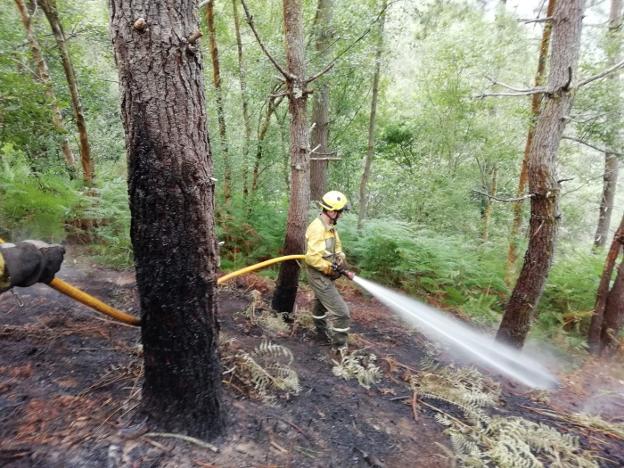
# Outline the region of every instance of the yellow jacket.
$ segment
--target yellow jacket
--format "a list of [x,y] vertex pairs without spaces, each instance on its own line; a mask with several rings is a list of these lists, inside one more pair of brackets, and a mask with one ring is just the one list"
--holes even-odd
[[333,225],[326,225],[320,217],[311,222],[306,231],[306,246],[305,263],[323,273],[328,275],[332,274],[332,263],[338,261],[344,261],[345,255],[342,250],[342,245],[338,233]]
[[8,273],[5,269],[5,265],[3,257],[1,253],[0,254],[0,292],[1,292],[6,289],[10,286],[9,278],[8,277]]

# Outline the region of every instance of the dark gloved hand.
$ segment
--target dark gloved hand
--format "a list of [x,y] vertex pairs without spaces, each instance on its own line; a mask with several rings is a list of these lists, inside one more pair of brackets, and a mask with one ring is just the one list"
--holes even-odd
[[11,286],[29,286],[37,282],[42,282],[47,283],[51,282],[55,274],[60,268],[64,256],[65,250],[63,246],[57,244],[51,245],[41,241],[32,241],[28,240],[14,244],[0,244],[0,253],[4,258],[6,268]]
[[329,275],[332,280],[335,280],[341,277],[345,270],[342,267],[338,262],[334,262],[333,264],[332,262],[331,273]]

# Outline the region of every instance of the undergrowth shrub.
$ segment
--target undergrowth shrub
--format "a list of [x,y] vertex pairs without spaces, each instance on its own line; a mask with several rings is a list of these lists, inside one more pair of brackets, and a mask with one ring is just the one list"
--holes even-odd
[[73,211],[80,201],[77,182],[68,181],[66,174],[55,172],[51,170],[47,172],[37,172],[32,169],[24,153],[16,149],[10,144],[5,144],[0,150],[0,223],[6,236],[13,240],[19,240],[25,238],[39,238],[51,241],[61,241],[64,237],[64,220]]

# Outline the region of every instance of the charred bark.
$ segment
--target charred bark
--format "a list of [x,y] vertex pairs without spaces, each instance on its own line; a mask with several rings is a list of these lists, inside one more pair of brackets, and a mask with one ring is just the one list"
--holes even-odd
[[145,375],[142,407],[152,423],[167,431],[184,432],[197,437],[207,438],[221,433],[224,427],[221,375],[217,349],[218,331],[216,293],[216,275],[217,254],[214,226],[214,184],[210,146],[206,125],[203,73],[199,47],[190,38],[197,37],[199,24],[194,0],[181,0],[174,3],[161,0],[112,0],[110,4],[112,41],[121,85],[121,110],[128,156],[128,176],[130,207],[132,216],[131,233],[140,301]]
[[[321,155],[328,154],[329,128],[329,86],[325,78],[321,78],[313,97],[313,107],[312,112],[313,128],[311,138],[311,147],[316,149],[315,153]],[[328,57],[333,35],[331,26],[333,11],[333,0],[319,0],[318,3],[315,24],[315,48],[321,63],[329,61]],[[310,164],[310,195],[312,200],[319,200],[326,191],[328,160],[315,160],[313,155]]]
[[24,0],[15,0],[18,11],[27,36],[28,43],[36,66],[37,80],[43,85],[46,96],[51,106],[52,114],[52,121],[55,128],[61,136],[61,149],[67,170],[71,179],[75,178],[76,166],[76,162],[68,141],[61,111],[59,107],[50,77],[47,63],[44,57],[37,37],[32,27],[32,19]]
[[[509,242],[505,274],[505,283],[509,285],[511,284],[518,255],[518,239],[522,223],[523,213],[523,201],[519,200],[514,202],[512,207],[513,217],[509,238]],[[535,94],[531,96],[531,108],[530,119],[527,137],[518,185],[516,195],[517,198],[524,196],[528,180],[528,172],[527,167],[529,155],[533,140],[536,121],[539,115],[542,101],[542,94]],[[546,65],[552,30],[552,21],[546,21],[544,27],[540,45],[537,70],[535,76],[535,87],[542,86],[545,76]],[[557,0],[549,0],[547,8],[546,17],[553,17]]]
[[367,152],[364,163],[364,168],[359,189],[359,204],[357,228],[361,229],[364,219],[367,215],[368,199],[367,185],[370,178],[372,163],[375,151],[375,138],[376,120],[377,104],[379,88],[381,60],[383,53],[383,37],[388,0],[382,0],[382,11],[379,22],[378,34],[375,61],[375,69],[373,77],[373,82],[371,104],[371,109],[369,118],[368,135]]
[[529,243],[519,277],[506,307],[496,338],[517,347],[522,347],[529,331],[532,319],[542,293],[553,259],[559,221],[559,206],[560,188],[556,172],[556,162],[559,145],[573,99],[573,91],[571,87],[578,65],[584,0],[559,0],[553,16],[553,39],[547,90],[544,96],[544,105],[537,120],[527,163],[529,186],[531,196],[531,214],[529,226]]
[[[286,52],[288,75],[286,79],[287,93],[289,101],[289,112],[291,117],[290,132],[290,199],[283,251],[284,255],[299,254],[305,251],[305,232],[307,224],[307,214],[310,197],[309,174],[309,138],[306,111],[308,92],[306,88],[303,15],[301,0],[283,0]],[[295,261],[281,263],[272,302],[273,310],[289,313],[293,311],[298,287],[299,267]]]
[[67,82],[72,105],[73,112],[79,136],[81,164],[83,172],[83,178],[85,185],[91,185],[93,181],[94,164],[91,158],[87,127],[83,112],[75,71],[69,53],[64,32],[59,18],[56,4],[56,0],[36,0],[42,9],[49,23],[58,48]]

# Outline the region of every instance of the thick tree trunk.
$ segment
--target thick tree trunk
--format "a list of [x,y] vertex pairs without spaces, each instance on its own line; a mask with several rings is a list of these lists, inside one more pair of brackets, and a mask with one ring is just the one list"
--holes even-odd
[[600,282],[598,287],[595,306],[593,312],[588,335],[588,343],[590,351],[595,354],[599,354],[603,348],[603,341],[602,341],[605,318],[605,311],[607,307],[607,301],[610,294],[611,281],[615,264],[624,244],[624,216],[615,234],[608,253],[607,254]]
[[249,158],[251,143],[251,135],[252,131],[249,111],[248,96],[246,86],[246,77],[242,42],[240,30],[240,20],[237,6],[240,0],[232,0],[233,14],[237,47],[239,79],[241,94],[242,110],[245,134],[243,154],[243,199],[247,198],[249,190],[248,184]]
[[603,354],[611,356],[617,351],[619,344],[618,335],[622,328],[624,316],[624,259],[622,259],[618,268],[615,280],[607,298],[602,333],[601,332],[602,350]]
[[[283,0],[286,53],[289,76],[286,83],[289,102],[289,112],[291,117],[290,134],[290,198],[285,239],[283,250],[284,255],[301,254],[305,249],[305,233],[307,222],[307,214],[310,197],[309,178],[309,140],[306,110],[308,92],[306,88],[302,0]],[[299,266],[295,261],[281,263],[272,302],[273,310],[289,313],[293,311],[298,286]]]
[[213,85],[215,89],[216,107],[217,117],[219,132],[219,139],[223,160],[224,174],[222,187],[223,187],[224,202],[226,206],[230,204],[232,193],[232,172],[228,146],[226,126],[224,113],[223,96],[221,81],[219,55],[216,37],[216,31],[214,21],[214,0],[209,0],[206,5],[206,20],[208,32],[213,74]]
[[69,176],[74,179],[76,170],[76,162],[72,151],[69,145],[61,111],[58,105],[49,73],[49,69],[42,52],[41,47],[32,27],[32,18],[25,4],[24,0],[15,0],[18,11],[27,36],[27,38],[36,67],[37,79],[43,85],[46,97],[50,103],[52,112],[52,121],[55,128],[61,136],[61,149]]
[[531,197],[531,214],[529,226],[529,243],[520,275],[508,303],[496,338],[518,347],[522,347],[529,331],[533,312],[537,307],[553,258],[560,214],[559,209],[560,186],[557,180],[556,161],[561,136],[566,124],[573,99],[573,93],[571,88],[577,69],[579,56],[584,0],[559,0],[553,16],[553,40],[547,88],[548,92],[544,96],[544,106],[537,119],[533,141],[529,153],[527,165]]
[[367,153],[365,158],[364,167],[359,189],[359,206],[357,228],[361,230],[364,218],[367,216],[368,200],[367,184],[370,178],[372,162],[375,151],[375,139],[376,117],[380,75],[381,60],[383,53],[383,40],[386,12],[388,4],[388,0],[382,0],[382,13],[379,22],[378,34],[375,61],[375,69],[373,77],[373,81],[371,105],[371,109],[369,118],[368,135]]
[[[310,195],[312,200],[319,200],[326,191],[328,160],[315,160],[315,155],[323,156],[328,154],[329,126],[329,86],[325,78],[321,78],[313,97],[313,108],[312,112],[313,126],[311,138],[311,147],[316,149],[312,156],[310,163]],[[331,26],[333,11],[333,0],[318,0],[317,12],[315,23],[315,48],[321,63],[328,61],[329,53],[333,36]]]
[[64,32],[59,18],[55,0],[37,0],[45,15],[49,23],[58,48],[67,82],[71,100],[74,117],[79,135],[81,164],[83,172],[83,178],[85,185],[91,185],[93,181],[94,166],[91,156],[86,123],[83,112],[76,76],[66,43]]
[[[523,216],[523,201],[515,201],[512,208],[513,218],[509,238],[509,242],[506,266],[505,271],[505,284],[511,285],[517,259],[518,241]],[[529,126],[521,168],[520,176],[516,194],[518,198],[524,196],[528,179],[528,173],[527,166],[529,155],[533,140],[535,129],[535,124],[540,112],[542,98],[542,94],[535,94],[531,96],[531,109]],[[540,45],[537,70],[535,76],[535,87],[542,86],[544,79],[552,29],[552,21],[545,21]],[[549,0],[547,8],[546,17],[552,17],[554,13],[557,0]]]
[[187,433],[205,438],[219,434],[225,428],[222,401],[221,372],[217,350],[218,331],[215,275],[217,259],[214,225],[214,185],[210,147],[206,124],[203,73],[199,48],[195,41],[199,28],[195,2],[191,0],[172,2],[161,0],[111,0],[111,28],[115,57],[118,66],[122,98],[121,111],[125,131],[129,168],[129,195],[132,218],[131,233],[140,298],[145,378],[143,389],[143,407],[150,419],[164,430]]
[[[605,166],[603,180],[603,191],[600,206],[598,222],[594,240],[594,248],[602,248],[606,243],[609,231],[613,209],[618,177],[619,163],[617,156],[607,152],[605,155]],[[607,47],[608,65],[612,66],[619,60],[621,45],[621,40],[619,37],[619,32],[622,25],[622,0],[611,0]],[[608,147],[616,147],[619,142],[613,141],[608,141]],[[609,77],[610,80],[619,80],[618,74],[614,74]]]

